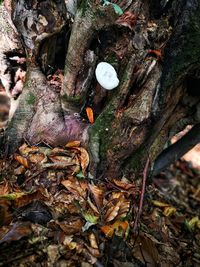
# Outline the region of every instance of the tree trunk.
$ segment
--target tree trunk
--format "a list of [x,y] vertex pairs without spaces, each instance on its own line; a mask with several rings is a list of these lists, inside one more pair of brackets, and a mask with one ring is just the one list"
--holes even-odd
[[[12,4],[12,20],[17,30],[26,53],[27,63],[27,72],[26,79],[22,94],[19,98],[19,105],[14,116],[9,123],[1,142],[2,153],[13,153],[24,139],[32,144],[44,142],[54,146],[63,145],[71,140],[80,140],[90,153],[89,173],[95,177],[102,178],[111,178],[127,175],[132,179],[140,175],[148,158],[153,166],[153,162],[161,152],[171,136],[189,124],[195,124],[199,122],[198,112],[200,77],[200,4],[198,0],[143,1],[139,0],[127,1],[111,1],[105,5],[103,1],[85,0],[79,1],[75,16],[68,12],[70,1],[35,1],[14,0]],[[113,65],[117,72],[120,82],[119,86],[111,91],[107,91],[98,84],[95,77],[95,67],[100,61],[105,61]],[[49,65],[55,67],[59,59],[64,65],[64,77],[61,92],[49,85],[45,76]],[[91,125],[86,117],[85,112],[86,107],[92,107],[96,121]],[[3,47],[0,52],[0,56],[7,52],[7,48]],[[123,10],[123,15],[119,16],[116,11]],[[11,41],[15,32],[12,28]],[[59,47],[60,42],[65,49]],[[59,55],[57,48],[61,51]]]

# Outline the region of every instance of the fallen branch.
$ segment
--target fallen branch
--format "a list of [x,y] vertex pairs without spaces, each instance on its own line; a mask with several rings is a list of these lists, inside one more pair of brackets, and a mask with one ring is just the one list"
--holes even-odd
[[180,158],[200,142],[200,124],[196,124],[190,131],[174,144],[170,146],[161,153],[157,158],[155,162],[153,171],[153,175],[156,175],[166,168],[171,164]]

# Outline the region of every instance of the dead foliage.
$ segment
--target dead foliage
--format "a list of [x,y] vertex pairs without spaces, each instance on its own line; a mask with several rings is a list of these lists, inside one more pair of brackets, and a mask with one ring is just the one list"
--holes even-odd
[[89,156],[87,150],[81,146],[80,142],[75,140],[65,145],[65,147],[51,148],[44,146],[37,146],[31,147],[26,144],[22,145],[17,152],[8,160],[1,161],[0,206],[0,244],[1,262],[10,266],[19,266],[19,264],[29,264],[33,261],[52,266],[63,266],[62,264],[69,266],[78,266],[81,261],[83,266],[91,266],[95,265],[106,266],[112,262],[113,266],[171,266],[193,266],[199,263],[200,222],[197,211],[199,211],[200,192],[198,182],[199,176],[183,162],[179,162],[164,174],[160,175],[154,179],[155,186],[149,185],[145,194],[144,207],[138,231],[134,232],[134,224],[137,214],[140,196],[141,183],[139,179],[135,184],[124,177],[120,180],[111,177],[106,181],[101,181],[88,175],[87,169],[89,162]]

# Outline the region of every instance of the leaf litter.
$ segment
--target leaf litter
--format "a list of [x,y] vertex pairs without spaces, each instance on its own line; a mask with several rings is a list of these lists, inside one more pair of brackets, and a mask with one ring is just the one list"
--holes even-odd
[[30,146],[23,144],[13,156],[6,160],[1,160],[0,203],[0,251],[1,259],[0,266],[26,266],[34,261],[37,266],[173,266],[198,266],[200,262],[200,255],[199,251],[200,243],[199,173],[189,167],[187,162],[179,161],[170,167],[166,172],[154,177],[152,182],[147,185],[142,215],[140,219],[137,231],[134,231],[134,223],[137,216],[141,185],[139,180],[134,183],[129,181],[126,176],[119,180],[111,177],[105,181],[93,179],[88,175],[89,155],[86,149],[82,147],[80,142],[75,140],[60,148],[51,148],[43,146]]

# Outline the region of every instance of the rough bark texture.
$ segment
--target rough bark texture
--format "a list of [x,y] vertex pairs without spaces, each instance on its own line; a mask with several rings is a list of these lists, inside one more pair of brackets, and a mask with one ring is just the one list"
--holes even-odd
[[[198,110],[199,94],[194,88],[200,89],[200,4],[198,0],[162,1],[110,1],[120,6],[123,12],[130,12],[135,15],[136,21],[127,27],[117,24],[118,16],[115,12],[112,5],[103,6],[101,1],[81,0],[72,22],[67,17],[67,12],[64,8],[64,1],[26,1],[18,0],[13,2],[12,18],[15,25],[22,38],[28,61],[28,73],[18,109],[6,132],[7,144],[9,151],[14,151],[23,137],[33,144],[45,141],[52,145],[61,145],[70,140],[80,139],[89,150],[91,158],[89,171],[93,176],[104,177],[115,177],[127,174],[134,176],[140,174],[148,157],[152,163],[163,149],[170,136],[183,128],[190,123],[194,124],[199,122]],[[41,45],[47,40],[52,40],[65,27],[71,30],[65,62],[64,80],[61,92],[61,97],[47,84],[46,79],[38,64],[38,58],[42,56]],[[120,81],[118,88],[108,93],[97,84],[94,73],[96,65],[99,61],[106,61],[112,64],[117,71]],[[84,119],[83,112],[86,106],[92,106],[95,114],[95,122],[92,126]],[[56,47],[55,43],[52,49],[47,50],[47,54]],[[157,51],[162,52],[161,57]]]

